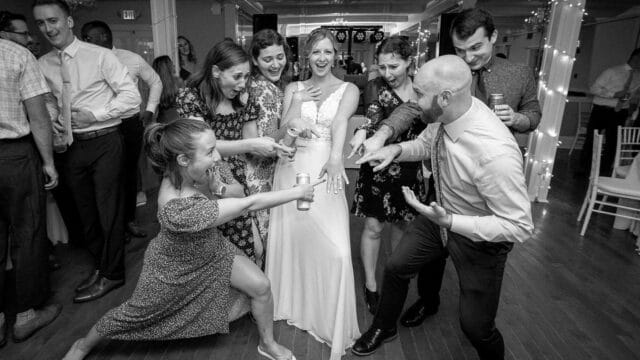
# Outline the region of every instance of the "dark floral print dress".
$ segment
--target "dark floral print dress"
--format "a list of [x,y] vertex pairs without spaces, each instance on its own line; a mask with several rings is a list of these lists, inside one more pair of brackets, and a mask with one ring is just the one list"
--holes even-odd
[[[242,129],[246,119],[252,117],[246,113],[251,107],[226,115],[212,114],[209,108],[196,89],[192,88],[180,89],[176,102],[180,117],[195,117],[204,119],[214,131],[217,139],[224,140],[242,140]],[[253,241],[252,222],[252,215],[246,213],[218,227],[222,234],[230,241],[240,249],[255,262],[255,253]],[[222,158],[230,169],[234,179],[225,179],[222,172],[223,181],[228,183],[232,180],[243,185],[245,189],[245,194],[249,194],[246,175],[246,163],[243,155],[236,155]]]
[[[248,113],[247,121],[256,121],[259,137],[274,133],[279,128],[281,119],[284,95],[283,91],[275,84],[260,74],[253,77],[248,86],[249,97],[247,106],[249,110]],[[247,154],[246,161],[247,167],[246,172],[249,194],[272,191],[273,178],[277,157],[260,157]],[[269,224],[269,208],[255,212],[255,218],[257,222],[257,228],[263,244],[266,244]]]
[[[407,186],[412,189],[421,202],[426,202],[426,193],[421,162],[400,162],[394,161],[386,168],[378,172],[374,173],[371,166],[367,163],[361,165],[357,181],[352,209],[353,214],[360,217],[373,217],[382,222],[410,222],[415,218],[416,212],[405,201],[400,187]],[[373,135],[380,125],[381,121],[385,119],[403,102],[382,77],[370,80],[365,91],[365,102],[367,122],[361,127],[367,130],[367,138]],[[415,139],[426,126],[417,116],[408,130],[396,139],[396,143]]]

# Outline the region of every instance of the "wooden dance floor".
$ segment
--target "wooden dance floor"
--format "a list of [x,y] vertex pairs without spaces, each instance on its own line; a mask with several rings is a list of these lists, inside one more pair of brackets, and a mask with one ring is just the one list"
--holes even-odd
[[[638,359],[640,352],[640,257],[634,251],[635,237],[626,231],[612,229],[613,217],[594,214],[585,237],[580,237],[576,217],[586,189],[586,180],[576,178],[567,158],[567,151],[561,150],[557,160],[548,204],[533,204],[533,213],[536,229],[533,238],[523,245],[516,244],[508,259],[497,323],[505,339],[507,359],[525,360],[556,359]],[[52,274],[53,301],[64,304],[63,312],[55,322],[21,344],[8,343],[0,352],[0,359],[60,359],[75,340],[86,332],[95,321],[109,309],[119,304],[132,293],[141,267],[141,261],[149,239],[134,239],[127,246],[127,284],[95,302],[74,305],[71,300],[77,283],[89,273],[90,261],[84,251],[66,246],[55,248],[63,268]],[[368,358],[372,360],[461,359],[478,359],[475,351],[463,335],[458,322],[458,288],[455,270],[449,260],[441,294],[442,304],[439,312],[417,328],[399,328],[400,336]],[[167,342],[138,342],[104,341],[87,359],[252,359],[264,359],[257,354],[258,333],[253,323],[246,317],[231,324],[230,334]],[[291,348],[299,360],[329,359],[329,348],[317,342],[308,334],[279,321],[275,326],[276,337],[282,344]],[[351,217],[351,238],[360,329],[365,332],[373,317],[365,310],[362,291],[363,275],[359,253],[359,242],[363,220]],[[149,204],[139,209],[141,222],[152,235],[157,232],[155,194],[149,194]],[[391,249],[390,243],[383,239],[378,276],[380,280],[384,262]],[[413,283],[406,306],[410,306],[417,297]],[[350,170],[350,196],[357,172]],[[348,353],[343,359],[358,358]]]

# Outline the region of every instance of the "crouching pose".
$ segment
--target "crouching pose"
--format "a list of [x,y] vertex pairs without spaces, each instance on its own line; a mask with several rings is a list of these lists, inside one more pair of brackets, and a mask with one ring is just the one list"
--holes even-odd
[[259,331],[258,352],[269,359],[296,359],[289,350],[275,342],[273,335],[273,303],[269,280],[257,266],[221,234],[217,227],[245,212],[268,208],[297,199],[313,200],[313,184],[239,198],[224,198],[223,185],[217,182],[211,170],[218,159],[215,134],[206,123],[198,120],[182,119],[163,124],[154,124],[145,131],[145,150],[155,170],[160,172],[163,176],[158,198],[158,218],[161,228],[157,237],[150,242],[145,254],[143,266],[137,285],[130,299],[108,312],[92,327],[87,335],[74,343],[64,359],[83,359],[102,338],[126,340],[163,340],[195,337],[228,332],[231,306],[240,295],[245,294],[251,299],[251,309]]

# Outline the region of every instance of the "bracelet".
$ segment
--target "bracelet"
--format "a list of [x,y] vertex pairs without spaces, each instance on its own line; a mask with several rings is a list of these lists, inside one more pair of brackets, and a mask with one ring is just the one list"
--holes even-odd
[[222,197],[226,192],[226,186],[223,184],[221,184],[216,190],[213,194],[219,197]]

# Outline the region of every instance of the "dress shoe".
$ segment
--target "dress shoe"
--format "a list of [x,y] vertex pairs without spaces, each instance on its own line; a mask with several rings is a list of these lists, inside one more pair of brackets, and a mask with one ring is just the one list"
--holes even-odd
[[125,281],[124,279],[114,280],[110,280],[102,276],[99,276],[98,280],[92,285],[86,289],[80,292],[74,297],[73,302],[75,303],[79,303],[91,301],[99,298],[103,296],[109,292],[124,285]]
[[366,356],[373,353],[384,343],[394,340],[398,334],[396,328],[387,330],[371,327],[355,342],[351,350],[355,355],[362,356]]
[[98,280],[99,276],[99,272],[98,270],[94,270],[93,272],[78,285],[75,290],[76,292],[80,292],[88,288],[92,285]]
[[147,236],[147,234],[143,229],[133,222],[128,222],[127,225],[126,229],[129,234],[134,237],[138,237],[143,238]]
[[26,340],[40,329],[50,324],[53,320],[57,318],[61,311],[63,305],[57,304],[52,304],[46,306],[39,310],[35,310],[35,316],[24,324],[18,325],[14,325],[13,330],[13,338],[15,342],[21,342]]
[[437,308],[427,308],[421,300],[418,301],[408,308],[406,312],[401,316],[400,322],[403,326],[408,327],[415,327],[421,325],[427,317],[437,313]]
[[0,348],[4,347],[6,344],[6,320],[5,320],[0,327]]
[[374,315],[375,315],[378,305],[379,299],[379,295],[377,291],[370,291],[365,285],[364,287],[364,292],[365,302],[370,313]]

